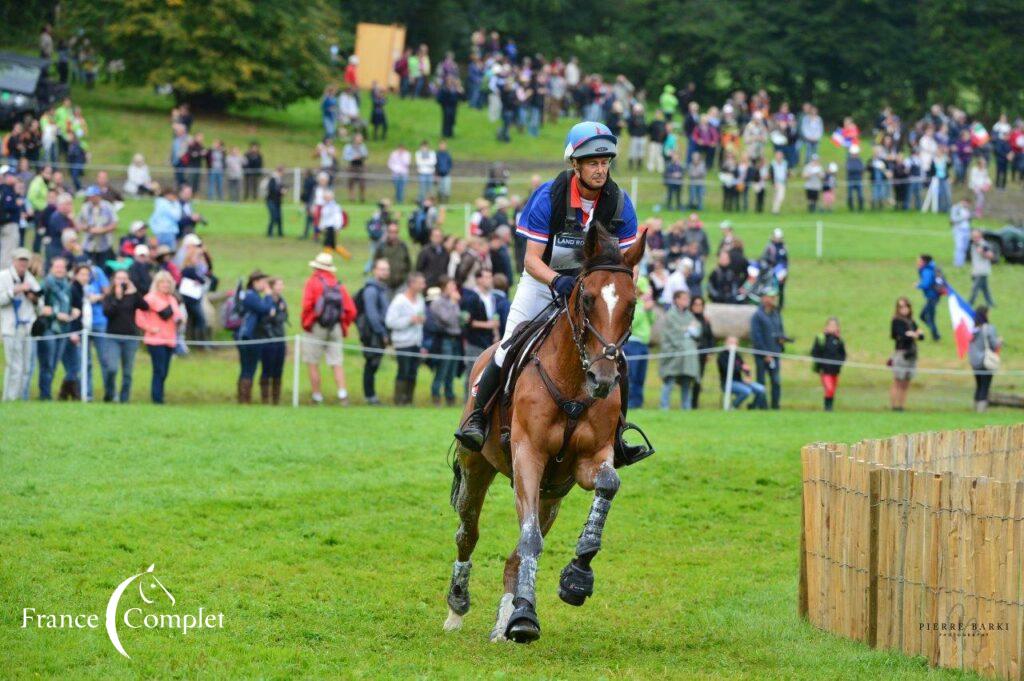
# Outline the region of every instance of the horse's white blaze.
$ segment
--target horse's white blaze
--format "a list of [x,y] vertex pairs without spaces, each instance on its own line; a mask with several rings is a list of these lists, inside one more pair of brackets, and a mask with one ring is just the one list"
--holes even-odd
[[513,601],[514,595],[511,593],[505,593],[502,597],[500,601],[494,628],[490,636],[491,642],[506,641],[505,632],[511,615],[513,611]]
[[463,616],[456,614],[450,607],[448,617],[443,625],[444,631],[454,631],[460,629],[462,625]]
[[608,308],[609,318],[612,318],[616,306],[619,300],[616,289],[615,283],[611,282],[602,287],[601,292],[602,297]]

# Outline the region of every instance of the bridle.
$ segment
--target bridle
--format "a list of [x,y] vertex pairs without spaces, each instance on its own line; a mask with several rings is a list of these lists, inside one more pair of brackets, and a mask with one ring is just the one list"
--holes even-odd
[[[590,321],[582,305],[586,277],[597,270],[629,275],[632,281],[633,269],[622,265],[595,265],[578,274],[575,290],[575,303],[572,310],[566,305],[566,316],[569,323],[574,344],[580,359],[583,372],[587,371],[598,362],[604,360],[616,363],[623,355],[622,348],[631,334],[631,324],[616,343],[609,343]],[[598,340],[603,348],[596,356],[588,356],[585,345],[585,336],[588,331]],[[581,323],[578,327],[573,317],[578,313]]]

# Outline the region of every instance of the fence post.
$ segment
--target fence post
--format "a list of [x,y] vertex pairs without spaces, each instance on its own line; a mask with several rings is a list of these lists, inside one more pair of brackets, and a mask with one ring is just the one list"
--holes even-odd
[[823,257],[823,222],[819,220],[816,224],[816,257],[818,261],[821,261]]
[[866,643],[873,648],[877,647],[878,631],[878,603],[879,541],[881,469],[873,465],[869,472],[869,527],[868,548],[869,552],[868,567],[868,587],[867,630]]
[[301,179],[299,166],[298,167],[293,168],[293,195],[295,203],[301,203]]
[[723,410],[727,411],[731,409],[731,396],[735,362],[736,348],[735,344],[728,347],[729,354],[723,398]]
[[638,195],[639,187],[638,177],[634,174],[631,179],[631,196],[632,202],[634,206],[639,205],[639,199]]
[[293,364],[292,407],[299,407],[300,364],[301,342],[301,334],[296,334],[295,338]]
[[80,398],[82,402],[88,402],[88,393],[87,395],[88,383],[89,355],[88,340],[89,331],[83,328],[80,338]]

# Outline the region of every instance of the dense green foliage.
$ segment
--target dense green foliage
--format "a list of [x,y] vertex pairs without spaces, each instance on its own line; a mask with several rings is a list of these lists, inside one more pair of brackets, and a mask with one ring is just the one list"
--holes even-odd
[[279,107],[318,93],[330,76],[328,47],[341,28],[334,4],[325,0],[309,0],[298,5],[287,0],[169,0],[155,3],[144,0],[107,0],[93,3],[68,3],[59,29],[82,28],[106,59],[124,59],[128,82],[170,86],[178,98],[203,108],[221,109],[229,105],[263,105]]
[[[457,518],[447,504],[451,474],[444,461],[456,410],[290,409],[129,405],[6,404],[0,408],[1,504],[0,604],[4,611],[0,658],[10,661],[10,678],[488,678],[709,678],[796,679],[965,678],[955,671],[928,671],[923,659],[877,650],[813,629],[796,612],[801,485],[799,447],[808,441],[851,441],[905,431],[1006,423],[1011,415],[979,415],[739,413],[648,414],[644,420],[660,449],[652,459],[624,471],[595,567],[596,595],[580,609],[565,606],[555,596],[558,574],[570,555],[592,497],[578,489],[570,493],[546,542],[538,573],[538,608],[545,634],[538,643],[527,647],[487,643],[501,589],[501,564],[516,542],[517,528],[508,480],[496,479],[482,517],[471,586],[473,606],[460,633],[442,633]],[[115,653],[102,628],[78,630],[20,629],[22,607],[45,613],[101,614],[115,584],[151,564],[178,604],[144,605],[134,589],[125,593],[120,609],[142,606],[150,613],[224,612],[224,629],[189,632],[120,628],[130,661]]]
[[488,0],[436,0],[426,3],[407,0],[385,3],[362,0],[343,0],[342,7],[347,19],[406,24],[409,43],[427,42],[437,53],[451,48],[465,56],[471,32],[480,25],[517,38],[521,54],[578,55],[584,68],[610,75],[624,73],[636,83],[658,92],[666,81],[679,86],[694,80],[705,104],[735,89],[766,89],[774,98],[816,101],[825,117],[834,120],[849,113],[874,115],[886,101],[902,113],[917,115],[932,100],[961,104],[989,115],[1021,107],[1024,72],[1016,68],[1020,3],[1010,0],[967,3],[955,0],[894,3],[871,0],[796,1],[770,4],[759,0],[673,0],[669,3],[638,0],[598,4],[576,0],[504,3]]

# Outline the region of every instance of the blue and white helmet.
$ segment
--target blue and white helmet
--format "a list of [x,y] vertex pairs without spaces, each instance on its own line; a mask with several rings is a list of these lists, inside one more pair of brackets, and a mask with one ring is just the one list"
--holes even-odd
[[564,156],[565,160],[599,157],[607,157],[614,158],[617,154],[617,138],[605,124],[596,122],[581,122],[573,126],[567,135]]

